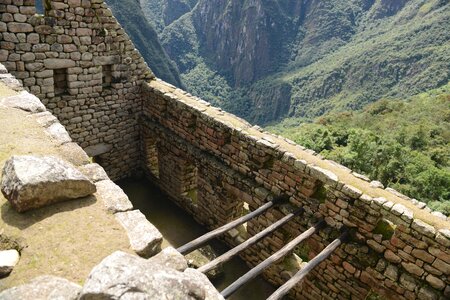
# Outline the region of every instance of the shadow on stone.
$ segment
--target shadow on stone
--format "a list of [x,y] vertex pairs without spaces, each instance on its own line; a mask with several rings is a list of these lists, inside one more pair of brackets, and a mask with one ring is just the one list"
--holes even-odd
[[55,214],[67,211],[72,211],[81,208],[93,205],[97,201],[96,197],[91,195],[87,197],[75,199],[57,203],[38,209],[28,211],[23,213],[19,213],[12,207],[10,203],[6,201],[1,207],[1,217],[4,222],[9,225],[17,228],[22,230],[27,228]]

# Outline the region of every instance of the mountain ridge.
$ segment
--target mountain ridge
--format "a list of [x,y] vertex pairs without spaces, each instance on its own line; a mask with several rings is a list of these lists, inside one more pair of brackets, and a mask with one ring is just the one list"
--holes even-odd
[[[264,124],[287,117],[301,116],[310,119],[332,110],[360,109],[366,104],[383,97],[398,97],[407,96],[446,84],[450,76],[450,65],[444,61],[450,55],[449,30],[445,30],[450,20],[450,4],[440,0],[399,0],[395,1],[379,0],[324,1],[260,0],[243,1],[231,0],[190,1],[184,0],[140,0],[141,7],[159,5],[159,13],[154,11],[152,16],[160,26],[158,31],[163,46],[169,55],[177,64],[186,87],[189,91],[254,123]],[[183,2],[184,14],[170,15],[169,6],[173,6]],[[200,76],[206,87],[197,87]],[[170,20],[170,24],[164,26],[164,19]]]

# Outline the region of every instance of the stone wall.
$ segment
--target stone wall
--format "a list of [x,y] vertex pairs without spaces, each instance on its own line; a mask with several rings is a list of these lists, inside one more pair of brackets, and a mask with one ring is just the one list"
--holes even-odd
[[154,77],[126,34],[102,0],[44,0],[45,15],[36,15],[35,0],[2,0],[0,4],[0,60],[13,75],[22,82],[26,90],[39,97],[48,109],[56,116],[69,132],[73,140],[79,144],[91,157],[95,157],[114,179],[129,176],[138,165],[139,133],[135,116],[141,109],[140,87],[143,81]]
[[[364,299],[371,295],[380,295],[388,299],[442,299],[450,297],[450,225],[444,215],[432,213],[420,203],[390,190],[384,190],[378,183],[365,181],[363,177],[333,162],[323,160],[312,152],[287,140],[269,134],[192,96],[161,81],[155,80],[144,87],[144,103],[141,124],[142,136],[154,150],[142,152],[154,154],[145,157],[144,163],[150,176],[182,207],[191,213],[200,222],[213,229],[245,213],[245,207],[254,210],[276,195],[290,196],[290,207],[304,207],[306,212],[241,255],[252,267],[282,247],[286,243],[320,220],[325,219],[328,226],[298,247],[294,253],[266,271],[264,276],[275,285],[282,284],[337,236],[342,229],[350,229],[351,239],[314,270],[305,282],[291,291],[290,296],[300,299]],[[235,245],[281,218],[285,213],[284,209],[273,209],[236,230],[230,231],[224,239],[230,244]]]
[[[364,299],[372,294],[392,299],[442,299],[450,297],[450,225],[445,216],[430,212],[422,203],[381,187],[375,182],[366,182],[365,178],[333,162],[324,160],[310,151],[289,141],[269,134],[186,93],[158,80],[149,81],[153,76],[125,33],[102,0],[45,0],[45,16],[35,15],[35,0],[3,0],[0,4],[0,60],[23,84],[27,90],[36,95],[69,131],[71,138],[102,165],[113,179],[126,177],[142,166],[150,177],[173,199],[204,225],[214,228],[258,207],[276,195],[287,195],[290,200],[289,204],[273,209],[230,232],[223,238],[231,245],[236,245],[282,217],[288,211],[301,206],[307,211],[241,255],[252,267],[269,256],[290,240],[323,218],[328,226],[303,243],[289,256],[265,272],[266,278],[274,284],[282,284],[308,261],[318,253],[344,229],[351,230],[351,239],[311,273],[306,281],[291,291],[291,297],[314,299]],[[111,198],[123,198],[119,192],[111,192]]]

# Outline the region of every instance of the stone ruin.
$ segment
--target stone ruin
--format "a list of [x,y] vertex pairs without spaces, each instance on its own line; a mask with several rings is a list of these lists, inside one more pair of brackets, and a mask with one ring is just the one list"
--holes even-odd
[[[241,256],[249,266],[255,266],[320,219],[326,220],[327,227],[314,235],[287,257],[264,272],[265,279],[276,285],[281,285],[336,237],[343,227],[351,231],[351,238],[289,293],[291,297],[299,299],[365,299],[371,295],[379,295],[388,299],[446,299],[450,297],[450,223],[447,217],[431,210],[423,203],[382,186],[334,162],[322,159],[317,154],[281,137],[275,136],[154,77],[127,35],[102,0],[45,0],[45,15],[37,15],[34,0],[3,0],[0,5],[0,61],[25,89],[38,97],[49,111],[57,117],[75,143],[104,168],[111,179],[116,180],[142,171],[177,203],[208,228],[216,228],[280,195],[288,196],[291,207],[303,207],[306,213],[269,237],[243,252]],[[223,239],[233,247],[284,216],[283,210],[274,209],[248,222],[245,227],[229,232]]]

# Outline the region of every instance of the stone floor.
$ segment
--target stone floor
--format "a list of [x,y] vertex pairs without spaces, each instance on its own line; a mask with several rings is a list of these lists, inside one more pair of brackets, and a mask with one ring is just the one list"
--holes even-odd
[[[25,282],[39,275],[51,275],[60,276],[81,285],[93,267],[99,263],[102,259],[117,250],[131,252],[128,238],[125,231],[111,213],[107,212],[104,205],[97,194],[81,199],[64,202],[24,213],[16,213],[5,198],[0,193],[0,234],[2,238],[7,237],[19,238],[22,247],[21,258],[9,277],[0,280],[0,290]],[[3,107],[0,103],[0,169],[11,155],[30,154],[53,155],[59,156],[79,166],[90,162],[82,150],[73,143],[66,143],[62,145],[60,141],[51,137],[37,121],[36,115],[19,109]],[[17,94],[0,82],[0,99]],[[6,245],[0,242],[0,250]]]

